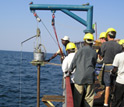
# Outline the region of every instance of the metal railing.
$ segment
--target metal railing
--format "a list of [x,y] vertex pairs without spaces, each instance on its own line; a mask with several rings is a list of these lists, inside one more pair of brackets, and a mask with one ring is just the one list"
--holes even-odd
[[66,92],[66,107],[74,107],[73,97],[72,92],[70,80],[70,77],[69,76],[65,78],[65,82]]

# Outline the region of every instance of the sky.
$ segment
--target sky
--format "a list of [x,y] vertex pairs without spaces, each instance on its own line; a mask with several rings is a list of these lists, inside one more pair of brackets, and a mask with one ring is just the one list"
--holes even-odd
[[[93,6],[93,23],[97,23],[97,38],[98,38],[101,32],[106,32],[107,29],[112,27],[113,28],[117,31],[117,39],[124,39],[124,32],[123,28],[124,22],[124,8],[123,3],[124,5],[124,0],[31,0],[33,1],[27,0],[1,0],[0,3],[0,50],[19,51],[24,51],[33,52],[36,43],[36,39],[35,38],[30,40],[26,42],[21,47],[21,42],[35,35],[36,35],[36,31],[37,27],[39,27],[41,31],[41,43],[45,46],[47,54],[48,53],[54,53],[58,50],[58,46],[55,41],[56,41],[55,35],[53,29],[51,25],[52,16],[52,12],[49,10],[39,11],[38,9],[36,12],[46,27],[46,29],[41,22],[39,24],[36,20],[36,19],[31,12],[29,8],[29,3],[32,2],[35,4],[54,4],[75,5],[80,5],[88,3]],[[60,11],[56,11],[55,14],[55,25],[60,45],[62,45],[61,42],[61,37],[62,39],[65,35],[70,37],[70,41],[74,42],[83,41],[83,38],[85,34],[83,31],[87,28],[67,15]],[[73,12],[81,17],[81,18],[86,19],[86,17],[87,13],[83,11],[80,12],[76,11],[77,12]],[[96,40],[96,33],[94,33],[94,37]]]

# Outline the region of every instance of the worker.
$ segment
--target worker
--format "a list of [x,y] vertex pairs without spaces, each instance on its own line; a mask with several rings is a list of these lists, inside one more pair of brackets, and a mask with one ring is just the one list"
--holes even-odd
[[[67,95],[66,94],[65,81],[66,76],[67,76],[69,75],[65,72],[67,72],[69,68],[73,58],[75,54],[76,49],[76,45],[73,43],[71,42],[67,44],[66,49],[68,55],[66,56],[62,63],[63,79],[62,85],[63,83],[62,87],[63,85],[63,96]],[[71,77],[71,86],[72,92],[73,94],[74,83],[73,78],[75,70],[73,70],[73,72],[70,77]],[[63,103],[63,107],[67,106],[66,105],[66,103]]]
[[[69,68],[75,54],[76,49],[76,45],[73,43],[71,42],[67,44],[66,49],[66,50],[68,54],[68,57],[67,55],[63,61],[62,66],[62,71],[64,72],[64,76],[65,78],[67,74],[66,74]],[[73,81],[74,77],[74,73],[75,71],[74,69],[71,75],[71,87],[73,92],[74,83],[74,79]]]
[[115,41],[114,40],[116,36],[116,30],[113,28],[108,28],[106,32],[107,37],[108,41],[103,43],[101,46],[101,57],[103,57],[103,62],[105,66],[104,68],[104,72],[103,79],[105,86],[105,94],[104,103],[104,107],[108,107],[108,105],[110,90],[111,83],[110,76],[110,70],[114,67],[112,66],[113,60],[116,54],[120,53],[122,51],[122,47]]
[[[103,59],[100,55],[101,53],[101,46],[98,50],[98,51],[97,55],[98,53],[97,63],[102,66],[101,67],[98,77],[97,75],[97,78],[99,81],[100,85],[104,90],[103,80],[102,76],[103,78],[103,72],[104,68]],[[107,37],[106,32],[102,32],[102,34],[101,32],[99,38],[101,43],[102,44],[107,41]]]
[[[107,37],[106,32],[102,32],[102,34],[101,32],[99,38],[101,43],[101,44],[107,41]],[[97,61],[98,63],[102,63],[103,62],[103,58],[100,56],[101,48],[99,48],[98,53],[98,57]]]
[[102,34],[101,32],[99,38],[101,43],[103,43],[107,41],[107,37],[106,32],[102,32]]
[[114,74],[114,76],[117,72],[116,84],[115,85],[114,98],[112,103],[112,107],[123,107],[124,105],[124,39],[122,40],[120,40],[119,43],[122,47],[122,52],[116,55],[113,62],[114,69],[113,67],[112,74]]
[[[71,72],[75,69],[74,78],[74,107],[93,107],[94,95],[94,86],[95,74],[94,70],[95,72],[95,68],[97,57],[97,55],[95,51],[92,47],[94,40],[93,34],[89,33],[87,33],[86,35],[85,33],[84,40],[84,46],[80,48],[79,49],[76,53],[73,59],[69,69],[68,72],[72,73]],[[83,102],[83,106],[82,104]]]
[[[47,60],[46,61],[48,62],[55,58],[57,55],[61,55],[61,54],[64,56],[61,56],[61,63],[62,61],[63,60],[65,56],[67,56],[66,50],[66,46],[70,41],[69,37],[68,36],[64,36],[61,40],[61,41],[63,45],[63,47],[62,47],[60,52],[60,48],[55,54],[54,53],[52,57],[51,57]],[[62,50],[62,53],[61,52]]]

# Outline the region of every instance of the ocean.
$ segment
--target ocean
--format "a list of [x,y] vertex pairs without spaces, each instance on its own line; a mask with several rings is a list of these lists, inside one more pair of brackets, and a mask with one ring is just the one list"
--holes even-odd
[[[0,107],[36,107],[37,103],[37,67],[32,65],[30,62],[34,59],[33,56],[33,52],[25,52],[7,51],[2,51],[1,49],[0,54]],[[41,66],[40,75],[40,106],[42,107],[46,107],[42,101],[41,102],[41,98],[44,96],[42,95],[62,95],[62,71],[61,66],[49,65],[44,65],[46,66]],[[60,57],[58,56],[52,60],[50,61],[53,63],[60,63]],[[56,102],[53,104],[57,107],[61,107],[62,103],[58,103]],[[53,55],[51,54],[47,54],[46,60],[47,59]]]

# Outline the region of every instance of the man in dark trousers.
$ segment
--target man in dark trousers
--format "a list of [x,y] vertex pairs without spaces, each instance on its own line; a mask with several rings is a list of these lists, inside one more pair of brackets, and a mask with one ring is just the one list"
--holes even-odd
[[105,66],[104,71],[103,79],[105,86],[105,94],[104,103],[104,107],[108,107],[108,103],[109,99],[110,91],[111,82],[110,77],[110,72],[112,68],[113,70],[112,62],[113,64],[113,60],[116,54],[120,53],[122,51],[122,47],[114,40],[116,36],[116,30],[113,28],[108,28],[107,32],[106,33],[108,41],[103,43],[101,47],[101,57],[103,57],[103,62]]
[[112,103],[112,107],[124,107],[124,39],[123,39],[119,41],[119,43],[122,47],[123,48],[122,52],[116,55],[114,59],[113,64],[114,67],[112,71],[112,74],[116,75],[117,74],[116,82],[115,85],[114,98]]
[[[94,95],[94,89],[95,73],[95,68],[97,57],[97,55],[95,51],[92,47],[94,39],[93,35],[91,33],[87,33],[86,35],[85,33],[84,40],[84,46],[80,48],[79,49],[75,55],[73,60],[72,61],[72,62],[68,71],[71,72],[72,72],[74,68],[75,69],[74,80],[74,107],[93,107]],[[82,104],[83,102],[83,106]]]

